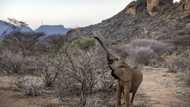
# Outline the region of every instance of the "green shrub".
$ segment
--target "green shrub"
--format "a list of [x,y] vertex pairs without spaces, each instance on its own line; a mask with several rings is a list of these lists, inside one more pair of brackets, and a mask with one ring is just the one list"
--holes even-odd
[[4,47],[3,46],[3,41],[4,40],[0,39],[0,48]]
[[71,46],[77,48],[84,49],[84,50],[88,49],[93,46],[95,45],[95,40],[91,38],[85,37],[83,37],[79,39],[73,41]]
[[145,2],[145,0],[136,0],[136,1],[138,5],[146,3]]

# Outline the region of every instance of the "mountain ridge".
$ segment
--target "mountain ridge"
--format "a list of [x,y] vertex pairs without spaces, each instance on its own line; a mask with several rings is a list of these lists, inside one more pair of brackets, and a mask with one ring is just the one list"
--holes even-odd
[[64,35],[71,29],[67,28],[66,28],[62,25],[42,25],[38,28],[35,30],[34,30],[28,26],[17,26],[8,22],[1,20],[0,21],[0,37],[5,37],[5,36],[15,32],[32,33],[30,32],[35,33],[43,33],[46,35],[44,36],[60,35]]
[[53,35],[65,35],[69,30],[69,29],[64,27],[64,25],[42,25],[34,31],[37,31],[35,32],[42,33],[46,33],[44,34],[48,36]]
[[28,26],[17,26],[5,21],[0,20],[0,36],[3,37],[12,33],[17,32],[21,32],[25,33],[29,32],[33,32],[33,30]]

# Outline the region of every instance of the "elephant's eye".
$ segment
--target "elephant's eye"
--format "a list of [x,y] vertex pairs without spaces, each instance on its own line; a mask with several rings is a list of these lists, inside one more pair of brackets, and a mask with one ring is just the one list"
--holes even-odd
[[120,59],[117,58],[113,60],[117,61]]
[[113,60],[109,60],[108,63],[109,64],[113,64],[114,61]]

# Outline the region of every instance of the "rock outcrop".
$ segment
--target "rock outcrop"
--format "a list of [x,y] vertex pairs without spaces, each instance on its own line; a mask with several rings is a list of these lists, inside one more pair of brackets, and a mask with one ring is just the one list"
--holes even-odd
[[146,0],[147,8],[147,12],[148,12],[150,16],[155,16],[160,10],[158,9],[163,8],[161,7],[166,5],[169,6],[173,4],[173,0]]
[[155,16],[156,15],[158,11],[159,3],[160,0],[147,0],[147,10],[150,16]]
[[130,3],[128,5],[126,9],[126,14],[132,15],[134,16],[138,14],[138,13],[142,13],[145,9],[147,12],[150,16],[155,16],[159,11],[160,7],[167,5],[168,6],[173,4],[173,0],[136,0],[138,1],[133,1]]
[[137,12],[137,3],[134,1],[130,3],[127,7],[127,9],[126,14],[130,14],[135,16]]
[[190,0],[181,0],[182,3],[185,16],[190,16]]

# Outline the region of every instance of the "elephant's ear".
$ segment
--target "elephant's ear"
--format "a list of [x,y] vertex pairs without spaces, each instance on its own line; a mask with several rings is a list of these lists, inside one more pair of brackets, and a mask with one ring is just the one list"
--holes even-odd
[[126,82],[131,80],[132,78],[132,72],[128,70],[130,69],[127,68],[127,66],[120,66],[116,71],[115,69],[114,74],[122,81]]

